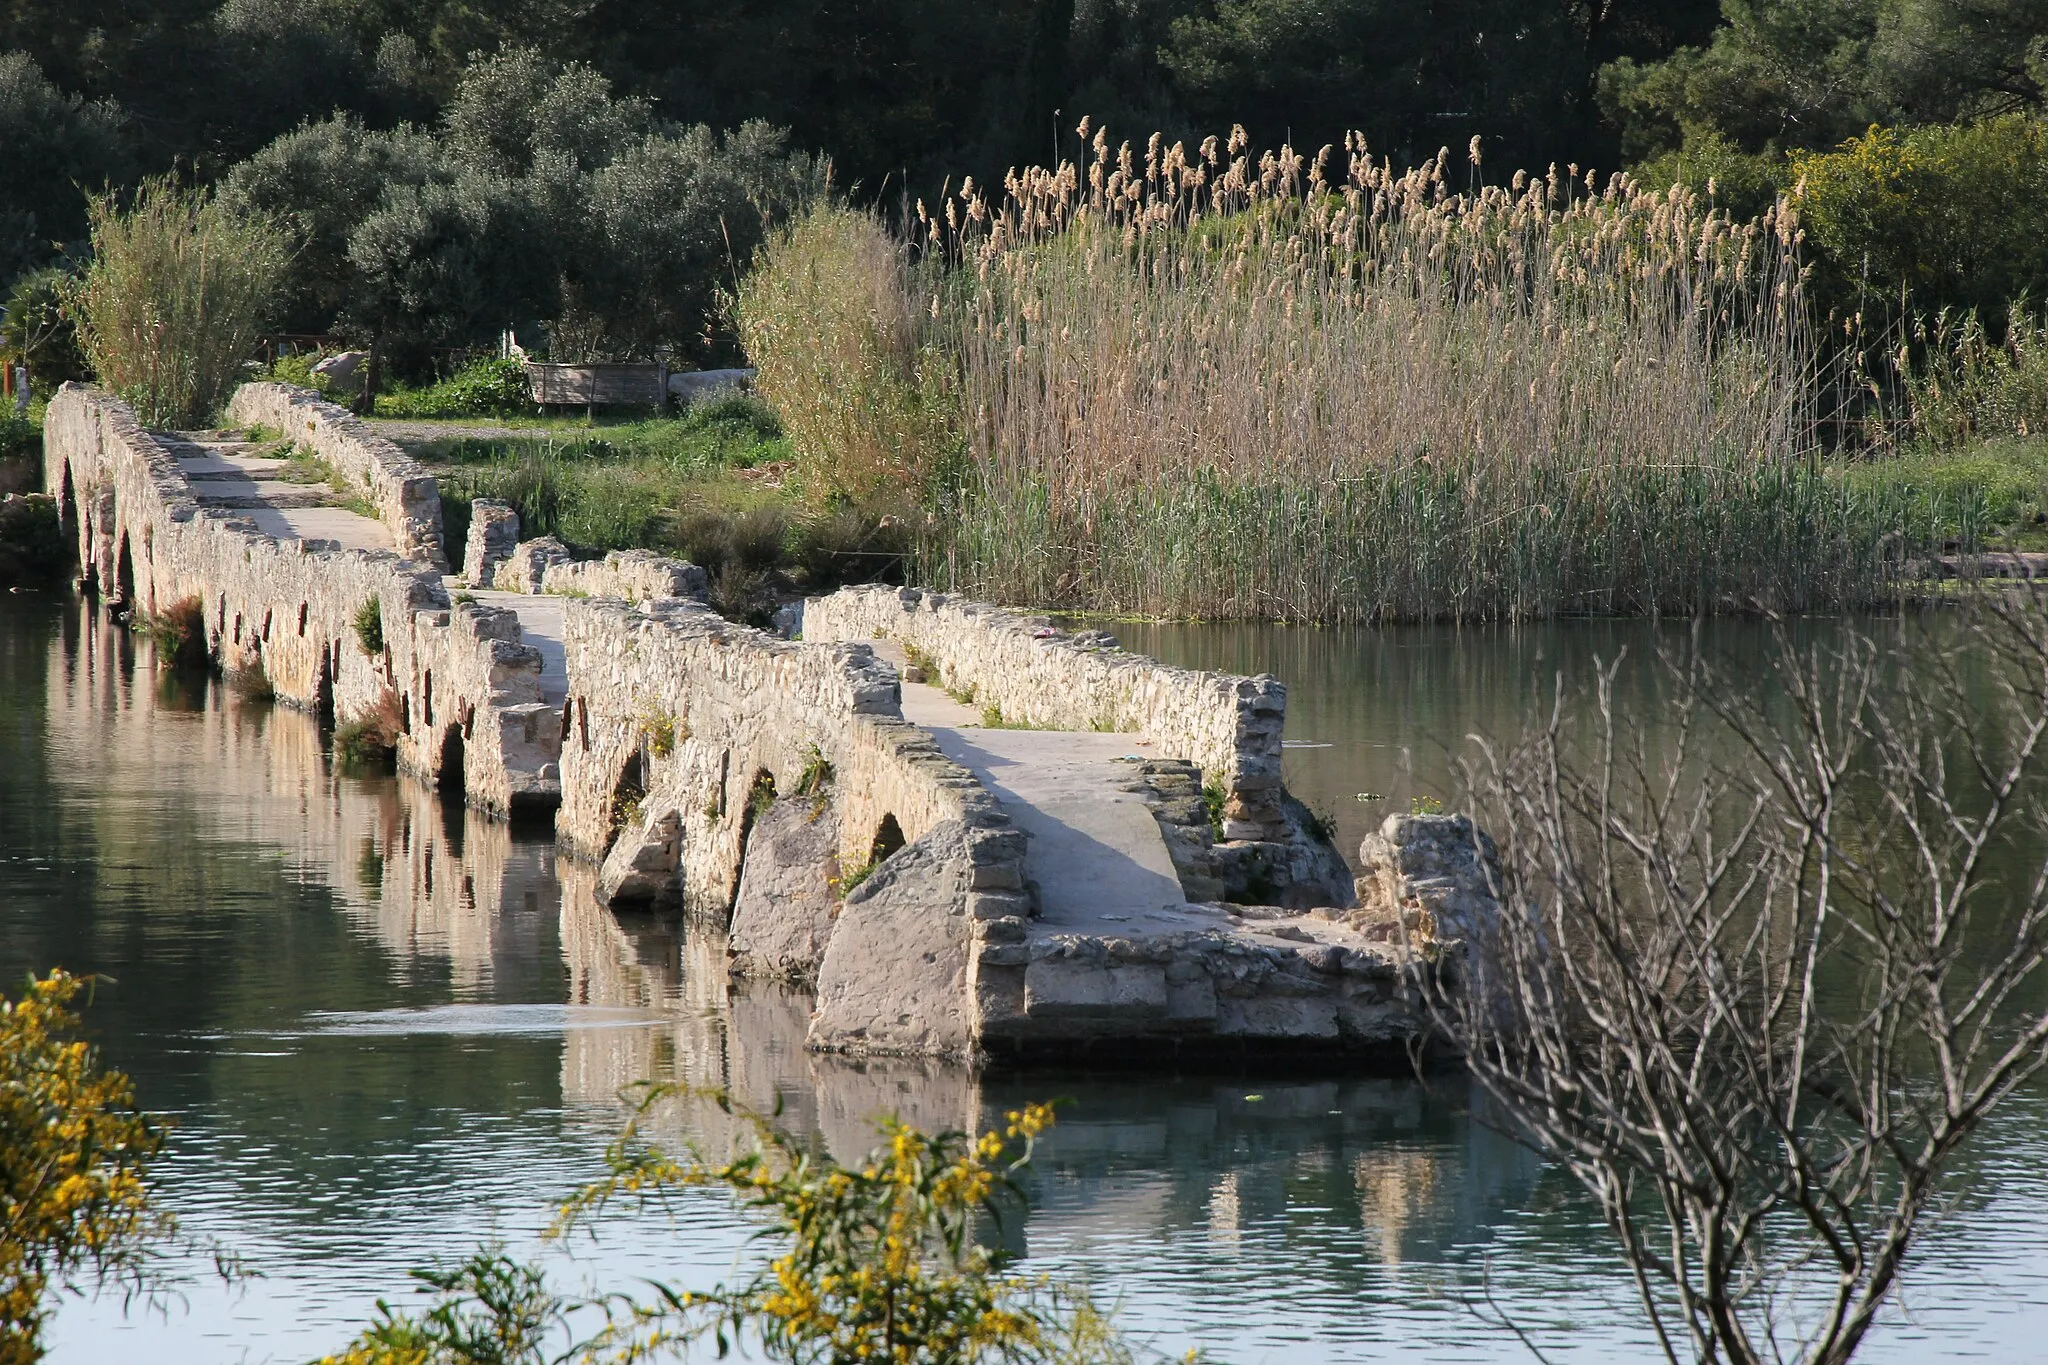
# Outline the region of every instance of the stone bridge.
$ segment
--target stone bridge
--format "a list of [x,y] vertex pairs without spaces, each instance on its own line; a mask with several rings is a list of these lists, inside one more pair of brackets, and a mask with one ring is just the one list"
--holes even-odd
[[[145,432],[118,400],[73,384],[59,391],[45,423],[47,482],[76,541],[84,586],[133,619],[185,621],[226,675],[263,679],[280,702],[386,735],[403,770],[490,813],[553,819],[559,844],[590,863],[601,900],[681,912],[687,932],[721,945],[731,972],[815,986],[810,1046],[853,1053],[1068,1060],[1391,1059],[1412,1039],[1397,942],[1468,912],[1482,877],[1470,831],[1409,821],[1358,882],[1279,778],[1285,692],[1277,681],[1174,670],[1048,621],[916,590],[854,588],[806,602],[787,639],[725,620],[702,602],[702,572],[642,553],[577,564],[555,541],[519,542],[511,510],[479,502],[456,577],[432,476],[353,416],[302,391],[261,383],[236,394],[229,418],[263,434]],[[330,486],[288,483],[312,456]]]

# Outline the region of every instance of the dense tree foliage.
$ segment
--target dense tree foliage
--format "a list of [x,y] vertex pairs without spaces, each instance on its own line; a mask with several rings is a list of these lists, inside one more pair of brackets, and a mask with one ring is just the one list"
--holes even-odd
[[95,186],[120,176],[125,160],[118,110],[59,91],[25,52],[0,53],[0,152],[6,173],[0,193],[0,281],[7,281],[84,233],[86,199],[79,186]]
[[2048,0],[1722,0],[1723,21],[1706,44],[1683,46],[1655,63],[1622,58],[1600,76],[1602,101],[1623,130],[1625,152],[1638,156],[1677,146],[1690,135],[1719,134],[1748,151],[1832,147],[1874,124],[1929,123],[2040,109],[2048,92]]
[[769,221],[818,187],[821,170],[808,156],[788,152],[784,133],[756,120],[722,136],[703,126],[676,128],[657,119],[649,99],[614,96],[608,80],[585,64],[560,65],[517,47],[475,62],[455,89],[436,128],[377,130],[350,113],[296,128],[230,171],[223,198],[237,209],[293,221],[306,244],[289,303],[289,327],[302,331],[339,330],[382,346],[403,367],[419,369],[433,348],[474,346],[511,327],[565,359],[716,358],[725,342],[715,325],[715,290],[751,255]]
[[[1732,211],[1753,212],[1790,185],[1794,155],[1831,152],[1876,124],[1903,129],[2039,114],[2048,86],[2048,0],[987,0],[967,11],[945,0],[759,0],[716,6],[649,0],[0,0],[0,284],[53,259],[83,234],[86,192],[167,171],[224,187],[227,202],[291,216],[306,236],[286,322],[295,330],[347,329],[417,355],[541,321],[555,347],[587,355],[718,354],[711,295],[749,251],[762,215],[812,183],[820,155],[855,202],[893,207],[971,176],[990,184],[1009,166],[1083,154],[1073,131],[1084,113],[1117,136],[1198,137],[1242,123],[1254,144],[1316,149],[1358,128],[1376,154],[1410,165],[1480,137],[1483,178],[1500,182],[1518,168],[1646,166],[1649,176],[1712,183]],[[608,302],[637,294],[654,305],[636,317]],[[2029,275],[2011,289],[2048,292],[2048,280]]]

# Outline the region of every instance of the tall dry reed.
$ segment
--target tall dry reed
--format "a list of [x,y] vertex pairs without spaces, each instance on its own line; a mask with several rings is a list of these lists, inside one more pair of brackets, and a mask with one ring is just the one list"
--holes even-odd
[[1192,151],[1154,136],[1142,149],[1094,135],[1092,162],[1012,173],[999,196],[966,187],[934,214],[918,206],[924,250],[955,265],[918,299],[955,357],[970,469],[943,534],[926,545],[926,574],[961,589],[1021,602],[1125,612],[1346,621],[1807,606],[1875,597],[1898,554],[1895,511],[1822,475],[1796,223],[1784,210],[1738,223],[1692,195],[1556,171],[1491,187],[1445,158],[1401,174],[1367,156],[1361,139],[1309,160],[1286,148],[1254,156],[1241,131]]
[[167,177],[144,181],[125,212],[111,195],[93,198],[90,206],[93,259],[73,298],[82,345],[100,383],[129,402],[145,426],[196,426],[209,420],[241,375],[277,305],[292,249],[284,230],[264,220],[239,218],[204,191],[182,189]]

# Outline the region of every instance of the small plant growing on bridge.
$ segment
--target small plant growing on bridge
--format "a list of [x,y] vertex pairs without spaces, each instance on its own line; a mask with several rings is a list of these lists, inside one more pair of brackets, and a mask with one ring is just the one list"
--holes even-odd
[[637,719],[639,731],[651,754],[657,758],[667,758],[673,754],[678,740],[688,738],[688,726],[679,724],[676,718],[652,702],[642,704]]
[[882,860],[881,856],[870,856],[868,860],[859,866],[844,873],[832,883],[832,889],[839,898],[844,899],[873,875]]
[[380,599],[373,596],[365,601],[354,614],[352,622],[358,645],[365,655],[373,657],[381,655],[385,648]]
[[254,702],[267,702],[275,699],[275,687],[269,677],[260,651],[250,650],[243,663],[231,676],[231,685],[236,696],[245,701]]
[[1227,796],[1220,782],[1212,781],[1204,785],[1202,792],[1204,809],[1213,839],[1218,842],[1224,841],[1223,812]]
[[802,750],[805,761],[796,779],[793,795],[812,802],[811,820],[815,820],[826,808],[829,790],[836,776],[834,765],[824,756],[820,747],[814,742],[807,742]]
[[206,659],[205,611],[201,598],[188,596],[173,603],[159,613],[136,616],[139,628],[155,645],[160,666],[186,669],[202,667]]
[[172,1219],[153,1206],[145,1176],[165,1137],[161,1120],[138,1109],[129,1077],[103,1068],[93,1047],[68,1036],[79,1027],[80,1019],[69,1007],[86,982],[60,970],[29,982],[20,997],[0,1004],[0,1362],[33,1362],[44,1354],[43,1334],[56,1296],[91,1280],[148,1289],[151,1245],[173,1232]]
[[389,771],[394,765],[398,735],[400,731],[400,703],[395,693],[386,687],[380,695],[377,705],[369,713],[336,728],[331,740],[331,749],[336,760],[346,771]]

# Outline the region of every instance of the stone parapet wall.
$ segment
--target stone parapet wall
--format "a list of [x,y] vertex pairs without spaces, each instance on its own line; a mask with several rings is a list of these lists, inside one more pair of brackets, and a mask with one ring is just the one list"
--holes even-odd
[[1280,762],[1285,686],[1270,676],[1246,677],[1171,668],[1116,647],[1055,630],[1047,620],[918,589],[858,587],[806,601],[802,619],[803,639],[813,642],[893,639],[931,663],[939,675],[929,680],[983,705],[998,707],[1005,723],[1064,730],[1129,732],[1153,742],[1158,757],[1192,760],[1226,792],[1226,839],[1286,838]]
[[401,556],[448,571],[437,482],[425,468],[346,410],[303,389],[281,383],[262,382],[243,384],[228,402],[227,419],[237,426],[264,426],[280,430],[285,438],[304,445],[363,491],[390,530]]
[[[571,685],[561,758],[563,804],[557,818],[557,840],[583,857],[605,858],[617,840],[664,846],[669,869],[679,866],[683,909],[695,919],[721,921],[734,902],[749,819],[749,797],[763,773],[783,797],[820,782],[828,764],[830,799],[838,809],[840,866],[865,867],[885,827],[912,843],[948,821],[966,827],[975,850],[976,892],[1011,894],[1022,888],[1023,841],[995,799],[900,713],[900,689],[894,671],[863,646],[820,647],[784,641],[682,599],[669,599],[644,612],[607,598],[565,604],[565,649]],[[661,826],[672,819],[674,840]]]
[[695,564],[664,557],[647,550],[611,551],[602,561],[559,563],[545,567],[540,591],[556,594],[613,598],[635,603],[648,600],[681,597],[705,600],[709,588],[706,572]]
[[[45,425],[46,478],[78,540],[80,566],[88,587],[132,611],[159,616],[187,599],[201,605],[208,650],[229,674],[261,671],[281,702],[337,721],[388,720],[393,726],[400,765],[432,781],[453,755],[462,758],[464,788],[473,803],[491,810],[556,799],[553,745],[559,744],[559,713],[540,702],[540,656],[522,642],[512,614],[452,604],[435,570],[393,553],[338,549],[332,542],[272,538],[239,512],[201,506],[174,458],[116,398],[70,383],[50,403]],[[373,599],[378,605],[384,650],[366,655],[356,627],[357,614]]]

